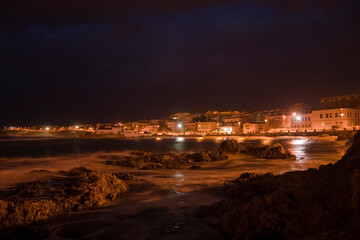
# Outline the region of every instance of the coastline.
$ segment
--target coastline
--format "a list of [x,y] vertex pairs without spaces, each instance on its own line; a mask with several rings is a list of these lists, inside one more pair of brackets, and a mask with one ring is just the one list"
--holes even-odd
[[[110,208],[74,213],[82,218],[72,221],[73,214],[52,218],[43,222],[46,229],[49,229],[50,237],[65,235],[84,234],[83,237],[95,235],[104,237],[111,233],[121,236],[132,233],[140,239],[145,239],[143,235],[136,235],[136,227],[126,225],[129,219],[144,226],[144,234],[148,236],[156,236],[162,238],[174,235],[176,240],[186,237],[186,231],[191,231],[198,236],[209,234],[209,239],[227,239],[218,225],[220,220],[215,220],[211,224],[196,217],[204,209],[203,205],[210,205],[214,202],[220,201],[223,197],[221,187],[224,183],[229,183],[242,173],[256,169],[257,174],[264,174],[269,171],[279,174],[286,172],[293,168],[293,160],[259,159],[242,154],[233,156],[227,160],[204,163],[200,169],[167,169],[147,170],[123,168],[124,167],[103,164],[103,160],[90,168],[99,168],[104,171],[111,172],[124,172],[134,174],[139,180],[134,185],[125,199],[119,199],[118,205]],[[107,225],[122,224],[130,229],[109,229]],[[85,230],[96,221],[97,231],[89,233]],[[154,215],[160,214],[160,218],[152,221]],[[119,219],[119,221],[109,222],[105,219]],[[323,162],[319,162],[313,164],[314,168]],[[125,211],[129,206],[133,211]],[[303,170],[301,167],[293,170]],[[144,223],[142,219],[147,219]],[[107,229],[107,232],[102,229]]]

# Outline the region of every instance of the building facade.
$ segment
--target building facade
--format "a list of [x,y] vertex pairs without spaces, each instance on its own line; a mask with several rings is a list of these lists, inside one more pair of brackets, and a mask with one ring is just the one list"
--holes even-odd
[[265,124],[253,123],[245,123],[243,126],[243,133],[246,134],[255,134],[264,133],[266,132],[266,128]]
[[220,124],[217,122],[198,122],[197,129],[198,132],[204,134],[208,134],[214,131],[216,131]]
[[322,109],[337,108],[360,108],[360,95],[359,93],[357,94],[353,94],[338,96],[331,97],[327,97],[321,98],[320,102],[321,106]]
[[360,109],[354,108],[330,108],[332,109],[327,109],[313,110],[312,115],[312,123],[313,129],[318,130],[348,130],[359,129],[360,125]]

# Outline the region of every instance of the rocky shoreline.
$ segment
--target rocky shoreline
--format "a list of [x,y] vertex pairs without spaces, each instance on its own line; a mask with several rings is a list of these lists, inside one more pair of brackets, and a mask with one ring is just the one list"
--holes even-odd
[[235,140],[224,140],[216,152],[206,151],[191,154],[189,153],[182,153],[178,154],[174,153],[156,153],[140,151],[136,151],[132,152],[128,155],[104,155],[99,157],[105,160],[104,164],[132,168],[136,168],[144,170],[155,169],[179,169],[183,167],[190,167],[190,169],[198,169],[202,167],[198,163],[218,161],[229,159],[227,154],[237,154],[241,153],[246,154],[253,155],[260,158],[267,159],[294,159],[295,156],[286,151],[281,144],[275,144],[263,146],[256,146],[251,144],[239,143]]
[[0,231],[20,226],[28,225],[39,221],[43,221],[55,216],[69,213],[74,211],[104,207],[111,205],[114,201],[128,191],[134,176],[127,174],[114,174],[106,172],[89,170],[88,168],[78,167],[66,172],[59,172],[61,176],[45,181],[39,181],[22,184],[12,189],[1,192],[0,205]]
[[[225,190],[227,199],[215,203],[204,211],[200,216],[220,219],[222,230],[235,239],[300,239],[304,238],[313,239],[324,239],[332,234],[345,231],[351,237],[355,228],[346,228],[358,224],[360,209],[360,162],[360,137],[359,132],[352,141],[352,146],[341,160],[333,165],[320,166],[319,170],[314,169],[298,172],[290,172],[277,176],[270,173],[263,175],[258,175],[251,173],[245,173],[231,183],[226,185]],[[22,184],[12,189],[0,192],[0,237],[17,236],[18,232],[23,236],[35,236],[39,239],[46,238],[47,229],[43,225],[47,219],[80,210],[100,208],[112,205],[122,196],[128,192],[132,183],[135,179],[133,175],[127,174],[117,174],[78,167],[66,172],[61,171],[49,180],[42,180]],[[127,155],[101,155],[104,164],[141,170],[158,169],[200,169],[203,163],[226,160],[229,154],[248,154],[264,159],[295,159],[292,155],[279,144],[263,146],[256,146],[231,140],[226,140],[221,144],[216,152],[206,151],[195,153],[156,153],[140,151],[135,151]]]
[[276,176],[270,173],[263,175],[256,175],[252,173],[245,173],[225,187],[226,196],[233,200],[225,200],[215,203],[206,210],[202,215],[221,218],[222,229],[234,239],[360,239],[360,133],[355,135],[351,146],[341,160],[333,164],[320,166],[319,169],[310,169],[306,171],[290,172]]
[[260,158],[269,159],[289,159],[297,157],[291,154],[286,150],[284,148],[281,144],[278,143],[264,146],[255,146],[251,144],[240,142],[240,143],[235,140],[227,140],[222,142],[218,150],[219,153],[234,153],[232,154],[240,153],[252,155],[256,156]]

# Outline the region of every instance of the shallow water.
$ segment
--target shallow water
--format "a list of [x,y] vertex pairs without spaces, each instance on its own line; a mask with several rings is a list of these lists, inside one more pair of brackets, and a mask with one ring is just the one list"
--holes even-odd
[[[278,138],[260,137],[247,138],[236,138],[237,140],[259,144],[280,143],[298,158],[290,160],[271,160],[257,159],[251,156],[241,154],[233,155],[227,160],[202,164],[199,170],[182,169],[178,170],[147,170],[127,169],[115,166],[104,165],[103,160],[97,156],[109,153],[121,153],[132,150],[141,150],[157,152],[195,152],[205,150],[216,150],[223,138],[170,138],[158,140],[154,139],[98,139],[94,140],[68,139],[26,139],[6,141],[0,141],[0,187],[8,187],[19,182],[51,177],[59,170],[68,170],[77,166],[81,166],[115,172],[129,172],[134,174],[138,179],[125,199],[120,200],[119,204],[114,207],[71,214],[67,216],[56,218],[47,223],[51,234],[51,239],[67,239],[71,238],[82,239],[221,239],[226,238],[218,228],[218,220],[197,218],[196,215],[202,205],[209,205],[222,198],[221,187],[224,183],[237,177],[243,172],[253,172],[262,173],[271,172],[277,174],[292,170],[304,170],[311,167],[317,167],[322,164],[332,163],[340,159],[346,149],[344,141],[337,141],[333,138],[305,137],[282,137]],[[52,172],[34,171],[40,169],[44,169]]]

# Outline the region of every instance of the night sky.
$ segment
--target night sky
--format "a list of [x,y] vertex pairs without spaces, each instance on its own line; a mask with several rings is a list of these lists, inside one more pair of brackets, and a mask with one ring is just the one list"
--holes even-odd
[[146,0],[117,1],[113,0],[74,0],[70,1],[56,0],[1,0],[0,5],[0,74],[1,84],[0,107],[0,125],[72,124],[126,121],[164,117],[171,113],[180,111],[201,112],[208,110],[251,110],[284,107],[297,102],[318,103],[319,97],[360,92],[360,0],[284,0],[232,1],[194,0],[190,1]]

